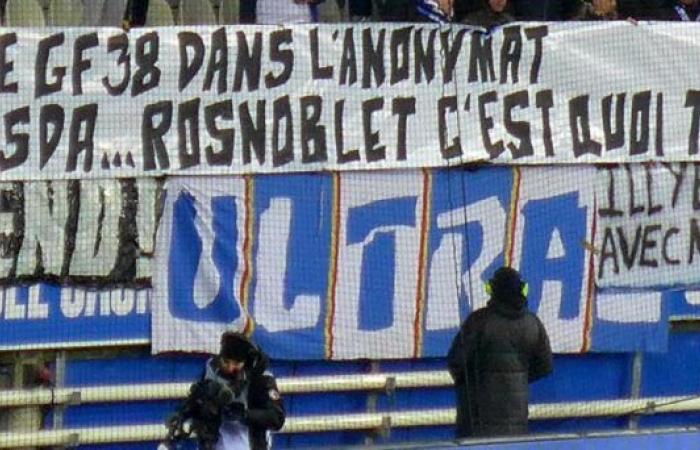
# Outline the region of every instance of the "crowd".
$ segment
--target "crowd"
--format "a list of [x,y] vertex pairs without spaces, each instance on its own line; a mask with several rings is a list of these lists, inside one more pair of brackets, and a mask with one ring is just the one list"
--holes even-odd
[[[602,21],[606,20],[659,21],[700,21],[700,0],[482,0],[237,0],[240,9],[239,16],[240,23],[283,24],[318,22],[417,22],[458,23],[490,28],[514,21]],[[148,0],[130,0],[136,10],[135,19],[147,14]],[[213,5],[228,0],[211,0]],[[165,0],[172,4],[179,0]]]

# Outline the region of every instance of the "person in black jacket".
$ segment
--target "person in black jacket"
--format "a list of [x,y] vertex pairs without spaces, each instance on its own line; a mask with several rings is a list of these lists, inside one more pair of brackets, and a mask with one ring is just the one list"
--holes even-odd
[[204,373],[198,381],[192,385],[187,399],[168,422],[169,434],[163,447],[170,448],[179,441],[188,438],[192,432],[197,436],[200,449],[225,450],[268,450],[271,446],[270,430],[278,430],[284,425],[285,411],[274,377],[268,369],[269,362],[267,356],[243,334],[229,331],[222,334],[220,353],[206,362]]
[[513,269],[504,267],[497,270],[494,276],[486,285],[491,298],[486,307],[473,312],[463,323],[450,348],[447,359],[449,371],[454,381],[457,395],[457,437],[517,435],[526,434],[528,430],[528,384],[547,375],[552,371],[552,354],[546,330],[540,320],[526,308],[527,284],[522,281],[519,273]]

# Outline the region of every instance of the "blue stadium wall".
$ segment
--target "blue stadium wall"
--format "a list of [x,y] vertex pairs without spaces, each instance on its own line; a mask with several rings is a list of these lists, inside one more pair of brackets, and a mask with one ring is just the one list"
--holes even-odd
[[[555,356],[555,370],[552,376],[534,384],[531,390],[532,403],[541,403],[630,398],[633,353],[603,354],[559,355]],[[191,381],[200,374],[204,357],[181,355],[152,357],[145,348],[126,357],[107,359],[69,359],[66,369],[66,386],[107,385]],[[696,395],[700,390],[700,359],[690,357],[700,352],[700,332],[676,331],[669,335],[669,352],[644,354],[640,396]],[[147,424],[163,421],[177,405],[176,400],[69,406],[65,412],[63,422],[65,428]],[[300,394],[285,396],[286,409],[291,417],[315,414],[337,415],[366,412],[369,399],[367,392]],[[377,411],[450,407],[454,405],[454,396],[450,388],[399,390],[392,395],[379,393],[376,405]],[[532,433],[578,433],[600,431],[626,430],[629,425],[629,417],[534,421],[530,424]],[[273,369],[278,377],[341,374],[371,372],[369,361],[343,362],[293,362],[273,361]],[[275,448],[282,449],[365,444],[367,434],[360,432],[334,432],[309,434],[278,434],[275,438]],[[449,441],[453,435],[451,427],[418,427],[409,429],[393,429],[388,437],[375,437],[376,444]],[[641,428],[693,426],[700,423],[700,413],[643,415],[638,422]],[[414,361],[380,361],[378,367],[379,372],[444,369],[444,359],[427,359]],[[82,449],[153,449],[154,443],[79,446]],[[617,446],[613,441],[610,448],[628,448],[628,441]],[[52,415],[46,417],[47,429],[53,422]]]

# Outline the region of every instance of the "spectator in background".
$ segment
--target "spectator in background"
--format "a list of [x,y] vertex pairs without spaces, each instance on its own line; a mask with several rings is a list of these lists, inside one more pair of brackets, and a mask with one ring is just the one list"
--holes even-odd
[[620,17],[633,17],[638,20],[669,20],[668,7],[676,1],[674,0],[617,0],[617,7]]
[[514,18],[507,10],[508,6],[508,0],[485,0],[481,9],[465,16],[462,22],[466,24],[477,26],[489,29],[505,24],[514,20]]
[[149,1],[147,0],[129,0],[127,4],[124,20],[124,27],[127,29],[134,27],[141,27],[145,25]]
[[415,21],[415,15],[412,7],[415,0],[345,0],[349,2],[349,12],[350,20],[354,22],[359,22],[370,21],[377,17],[380,22],[410,22]]
[[616,0],[593,0],[590,2],[582,2],[579,7],[577,12],[572,16],[572,20],[589,21],[603,21],[618,20],[620,17],[617,8]]
[[[317,17],[316,12],[316,5],[324,0],[249,0],[240,2],[254,4],[255,18],[255,23],[262,24],[287,24],[315,22]],[[246,8],[250,8],[249,4]]]
[[348,8],[349,12],[350,20],[353,22],[359,22],[370,21],[372,17],[372,12],[373,4],[372,0],[348,0],[349,2]]
[[555,21],[566,20],[577,7],[579,0],[514,0],[513,5],[516,19],[524,21]]
[[659,19],[664,20],[690,22],[700,22],[700,2],[697,0],[678,0],[671,8],[667,8],[665,12]]
[[407,22],[416,20],[412,8],[414,1],[412,0],[380,0],[378,3],[378,13],[381,22]]
[[416,8],[417,21],[441,23],[448,23],[452,21],[454,12],[453,7],[453,0],[416,0],[415,8]]

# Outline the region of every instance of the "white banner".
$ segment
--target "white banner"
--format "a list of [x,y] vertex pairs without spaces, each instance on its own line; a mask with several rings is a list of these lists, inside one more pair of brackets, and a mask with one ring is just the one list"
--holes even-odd
[[[226,329],[248,330],[273,357],[296,359],[417,358],[444,356],[462,320],[472,311],[484,306],[488,299],[483,285],[498,267],[509,263],[518,268],[530,285],[529,308],[543,319],[556,352],[574,353],[590,349],[594,294],[592,248],[593,203],[595,168],[578,166],[556,169],[491,167],[474,171],[398,171],[382,173],[316,173],[281,176],[233,177],[174,177],[167,180],[167,197],[158,235],[155,264],[152,339],[152,351],[215,351],[220,333]],[[621,348],[613,338],[607,348]]]
[[700,263],[700,224],[697,213],[700,208],[700,165],[681,163],[648,165],[624,165],[600,169],[597,178],[597,231],[596,246],[598,258],[597,282],[600,287],[660,287],[697,285],[699,281],[698,270]]
[[365,169],[440,167],[475,161],[524,164],[697,159],[700,124],[700,75],[692,64],[673,64],[697,58],[700,29],[690,24],[638,24],[616,22],[603,24],[512,24],[486,36],[461,26],[407,25],[303,25],[287,28],[268,26],[141,29],[126,33],[118,29],[4,29],[0,36],[0,175],[3,180],[153,176],[168,174],[228,174]]

